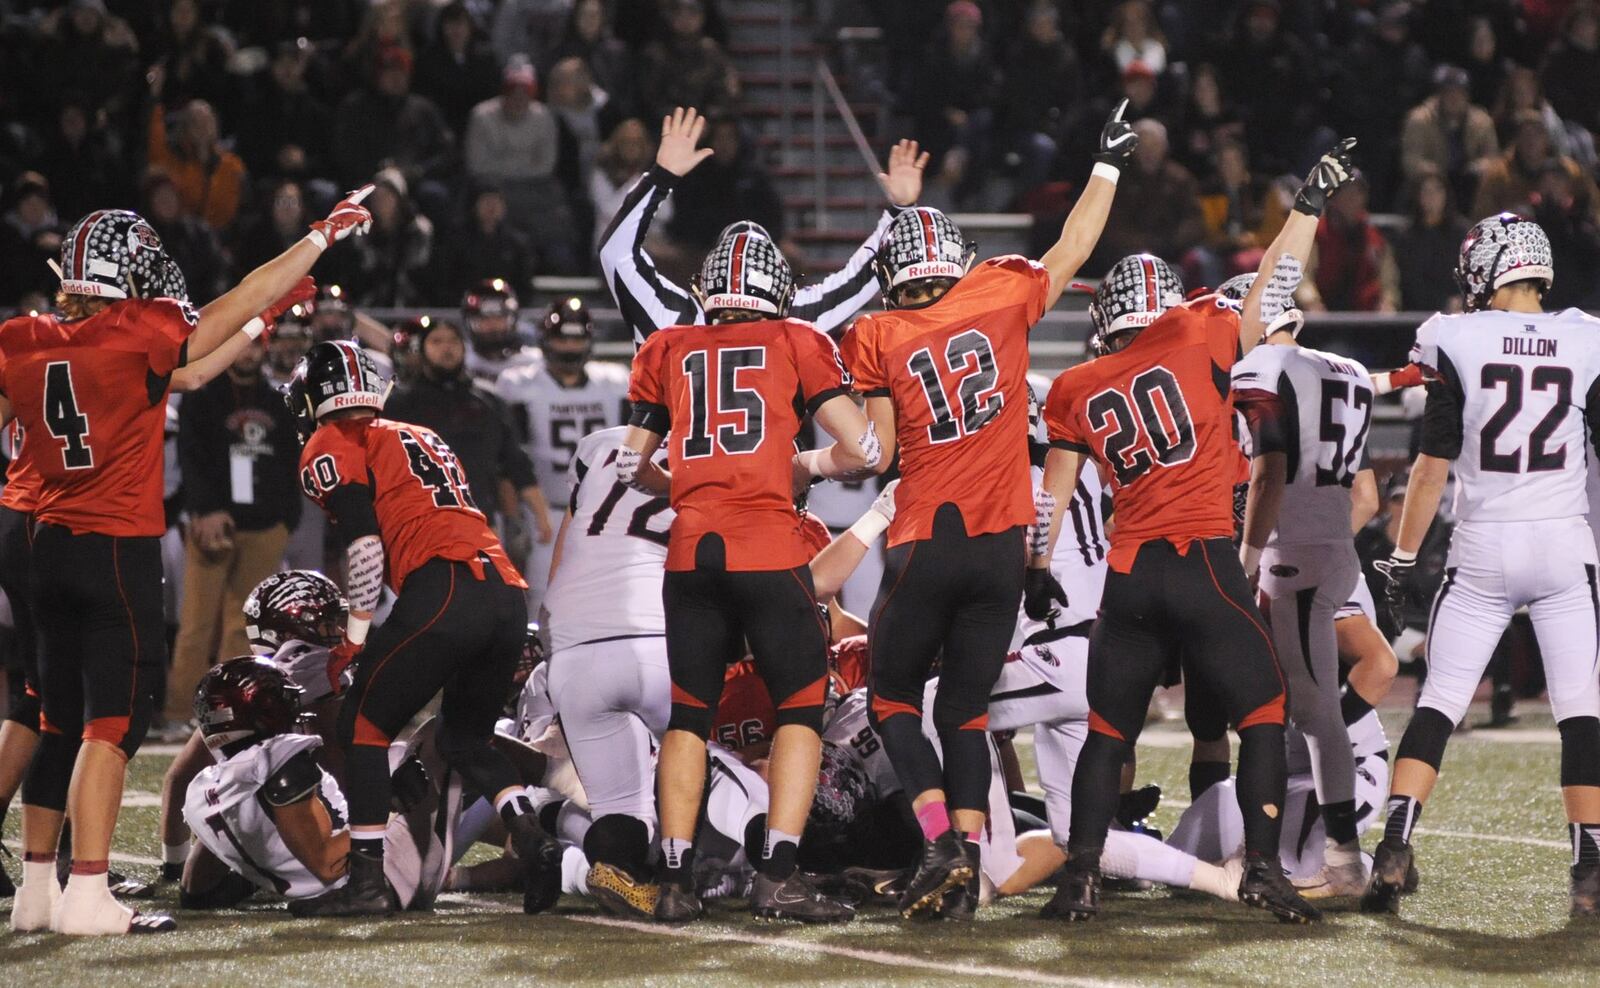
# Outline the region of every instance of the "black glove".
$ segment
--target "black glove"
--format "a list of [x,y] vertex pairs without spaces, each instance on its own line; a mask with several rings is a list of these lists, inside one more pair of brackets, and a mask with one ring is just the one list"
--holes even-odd
[[1402,559],[1392,555],[1388,560],[1381,560],[1375,563],[1375,567],[1386,579],[1384,603],[1397,632],[1403,631],[1406,627],[1405,614],[1405,607],[1417,561],[1415,557],[1408,559]]
[[1038,621],[1047,621],[1053,618],[1058,612],[1052,603],[1058,603],[1064,607],[1069,603],[1066,593],[1049,569],[1029,567],[1025,572],[1024,610],[1029,618]]
[[1323,155],[1314,167],[1297,193],[1294,208],[1298,211],[1314,217],[1320,216],[1328,199],[1349,182],[1355,171],[1351,153],[1357,142],[1355,138],[1345,138]]
[[1098,149],[1093,158],[1096,163],[1103,163],[1119,170],[1125,168],[1138,145],[1138,137],[1130,125],[1122,119],[1129,100],[1124,99],[1118,105],[1103,127],[1099,142]]

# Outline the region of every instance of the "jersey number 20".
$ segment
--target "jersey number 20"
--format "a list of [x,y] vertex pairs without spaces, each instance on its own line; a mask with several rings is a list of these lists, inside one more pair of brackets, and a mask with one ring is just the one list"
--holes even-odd
[[1116,429],[1104,439],[1103,458],[1112,468],[1119,485],[1126,487],[1157,465],[1167,467],[1186,462],[1195,454],[1196,442],[1191,416],[1175,376],[1163,366],[1156,366],[1134,377],[1127,392],[1109,389],[1092,396],[1087,407],[1090,426],[1097,434],[1109,428]]

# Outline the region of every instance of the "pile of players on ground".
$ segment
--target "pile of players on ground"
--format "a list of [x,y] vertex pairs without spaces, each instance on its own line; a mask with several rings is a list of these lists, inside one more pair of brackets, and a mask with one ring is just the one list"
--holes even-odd
[[[387,386],[361,347],[343,340],[314,346],[287,391],[303,429],[302,484],[348,541],[346,590],[307,570],[271,576],[245,604],[255,656],[219,664],[198,686],[197,731],[166,778],[161,835],[184,908],[226,908],[262,891],[286,897],[297,916],[350,916],[427,908],[441,892],[519,890],[529,914],[579,894],[620,915],[673,923],[698,919],[710,899],[745,898],[759,917],[846,922],[865,904],[892,903],[905,917],[967,919],[991,899],[1055,883],[1045,918],[1093,919],[1109,885],[1186,888],[1304,923],[1321,917],[1313,899],[1359,896],[1363,909],[1391,912],[1418,881],[1409,841],[1446,745],[1514,608],[1531,606],[1564,745],[1560,774],[1573,837],[1572,912],[1600,910],[1600,681],[1584,445],[1599,416],[1600,334],[1581,312],[1540,313],[1538,297],[1554,276],[1543,231],[1508,213],[1482,220],[1462,246],[1459,273],[1471,312],[1424,323],[1409,367],[1376,375],[1345,358],[1299,347],[1292,295],[1324,204],[1353,174],[1349,140],[1320,159],[1257,273],[1190,296],[1162,260],[1139,254],[1117,263],[1093,295],[1093,358],[1050,382],[1027,381],[1028,334],[1093,248],[1136,138],[1118,111],[1105,123],[1092,176],[1056,243],[1038,262],[1010,255],[983,262],[943,213],[905,204],[890,211],[874,261],[886,311],[856,319],[839,345],[791,315],[796,286],[778,247],[753,223],[728,228],[690,292],[654,286],[693,310],[676,325],[648,327],[632,370],[630,425],[593,432],[579,442],[538,633],[527,621],[522,581],[470,497],[453,453],[431,431],[380,417]],[[1389,746],[1373,710],[1394,677],[1395,657],[1376,627],[1351,540],[1376,505],[1365,449],[1374,395],[1429,381],[1424,436],[1388,576],[1390,606],[1399,602],[1454,462],[1457,524],[1450,574],[1433,607],[1427,683],[1390,778]],[[111,933],[172,928],[171,920],[134,916],[78,871],[84,825],[74,804],[73,875],[60,893],[44,814],[25,793],[25,879],[12,912],[13,929]],[[1160,792],[1133,787],[1133,751],[1154,689],[1183,680],[1194,743],[1190,804],[1167,840],[1144,824]],[[850,528],[833,536],[803,508],[811,484],[880,475],[898,461],[899,474]],[[838,605],[840,586],[887,533],[886,575],[868,620]],[[30,433],[26,344],[0,329],[0,381]],[[664,123],[661,159],[692,167],[704,122],[682,110]],[[1024,794],[1015,747],[1030,736],[1044,799]],[[51,707],[49,634],[43,653],[47,739],[62,732]],[[1358,843],[1386,804],[1384,837],[1370,859]],[[835,442],[794,453],[807,418]],[[502,851],[482,864],[458,864],[480,840]],[[59,440],[61,416],[45,399],[35,417]],[[415,730],[407,725],[442,690],[439,715]],[[900,145],[891,166],[921,168],[914,145]],[[71,347],[33,325],[53,360]],[[84,744],[105,744],[103,721],[89,719]],[[1230,778],[1229,727],[1240,740],[1238,775]],[[667,190],[647,177],[638,194],[658,203]],[[61,442],[28,449],[36,462],[57,456]],[[378,620],[384,578],[396,594]]]

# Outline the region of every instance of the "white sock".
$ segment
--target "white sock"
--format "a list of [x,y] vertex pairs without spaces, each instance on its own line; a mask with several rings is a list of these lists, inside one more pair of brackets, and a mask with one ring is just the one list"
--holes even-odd
[[582,850],[575,846],[568,846],[563,850],[562,865],[562,894],[589,895],[586,879],[590,864]]
[[27,886],[42,885],[57,882],[56,864],[54,861],[37,862],[33,861],[24,861],[22,865],[23,884]]
[[498,814],[494,807],[487,799],[479,798],[462,812],[456,823],[452,837],[454,858],[453,864],[464,857]]
[[185,863],[189,850],[189,843],[186,841],[178,844],[171,844],[163,843],[163,863],[170,865],[180,865]]
[[1102,868],[1105,874],[1120,878],[1136,878],[1182,888],[1189,888],[1197,859],[1144,834],[1113,830],[1108,833],[1101,859]]
[[70,874],[65,892],[70,894],[75,892],[80,895],[92,895],[102,892],[109,897],[108,872],[100,872],[96,874]]

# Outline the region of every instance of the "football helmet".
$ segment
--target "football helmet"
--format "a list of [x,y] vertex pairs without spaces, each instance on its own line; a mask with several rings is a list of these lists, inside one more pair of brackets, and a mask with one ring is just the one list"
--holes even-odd
[[203,677],[195,690],[194,713],[207,748],[216,749],[246,739],[259,740],[293,731],[301,714],[302,689],[268,659],[256,656],[239,656],[212,667]]
[[519,692],[533,672],[546,658],[545,648],[541,635],[540,624],[530,621],[527,626],[520,657],[514,675],[514,685]]
[[916,207],[902,211],[892,222],[880,241],[874,264],[886,308],[919,308],[933,303],[935,297],[910,305],[900,302],[903,286],[925,280],[956,280],[968,273],[976,254],[976,245],[966,240],[957,225],[939,210],[929,207]]
[[[1300,283],[1300,269],[1297,261],[1289,257],[1287,264],[1280,262],[1281,271],[1270,280],[1261,297],[1260,319],[1265,323],[1262,334],[1263,339],[1277,332],[1287,330],[1296,338],[1305,325],[1305,316],[1294,304],[1293,293]],[[1227,279],[1216,289],[1215,294],[1231,302],[1242,303],[1256,281],[1257,272],[1246,272]]]
[[420,374],[421,347],[422,339],[434,322],[429,315],[423,315],[398,323],[393,331],[390,355],[397,379],[402,382],[413,381]]
[[306,308],[311,320],[311,335],[314,343],[353,338],[355,330],[355,316],[342,287],[337,284],[319,285],[316,299]]
[[259,654],[270,654],[288,642],[296,640],[329,648],[336,646],[342,641],[349,604],[334,582],[323,574],[310,570],[290,570],[270,575],[251,591],[244,602],[245,632],[252,648]]
[[850,825],[868,802],[872,792],[872,785],[852,754],[832,741],[824,741],[814,800],[807,822],[807,832],[825,841],[843,840]]
[[725,227],[692,283],[692,289],[709,317],[715,312],[727,310],[756,313],[779,318],[786,316],[795,291],[795,284],[791,268],[781,251],[764,228],[752,222],[740,221]]
[[380,374],[373,357],[353,341],[334,340],[316,344],[299,363],[284,392],[286,402],[297,423],[302,442],[308,439],[321,418],[330,412],[353,408],[381,409],[393,384]]
[[1256,272],[1247,272],[1229,278],[1220,284],[1214,293],[1228,300],[1238,302],[1242,302],[1253,285],[1256,277]]
[[[594,337],[594,324],[592,316],[584,302],[579,297],[571,297],[552,303],[541,324],[540,347],[548,363],[574,368],[582,366],[592,356]],[[578,344],[574,346],[551,346],[557,340]]]
[[1463,295],[1466,311],[1476,311],[1486,308],[1495,291],[1508,284],[1525,280],[1535,280],[1542,283],[1542,290],[1547,291],[1553,283],[1554,274],[1551,244],[1545,232],[1538,224],[1509,212],[1503,212],[1479,221],[1469,231],[1460,248],[1455,277]]
[[149,223],[136,213],[125,210],[96,210],[81,218],[63,239],[57,271],[64,293],[111,299],[144,299],[167,298],[188,302],[185,277],[177,264],[165,251],[160,237]]
[[1184,291],[1181,279],[1164,260],[1151,254],[1138,254],[1125,257],[1112,266],[1095,290],[1089,309],[1093,328],[1092,345],[1099,353],[1116,349],[1111,344],[1112,338],[1141,330],[1155,321],[1165,310],[1183,303]]
[[462,317],[472,348],[479,356],[489,360],[501,360],[516,351],[520,345],[517,333],[519,301],[515,292],[503,279],[496,278],[479,282],[465,293],[462,303]]

